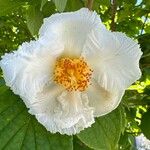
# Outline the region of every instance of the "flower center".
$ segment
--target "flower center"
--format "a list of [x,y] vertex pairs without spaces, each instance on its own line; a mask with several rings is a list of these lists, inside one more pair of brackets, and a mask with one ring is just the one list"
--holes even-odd
[[83,58],[72,58],[74,59],[68,58],[60,58],[60,59],[56,61],[56,64],[54,72],[54,81],[59,84],[64,86],[68,91],[76,90],[81,91],[83,91],[88,87],[91,77],[93,71],[90,69],[88,65]]

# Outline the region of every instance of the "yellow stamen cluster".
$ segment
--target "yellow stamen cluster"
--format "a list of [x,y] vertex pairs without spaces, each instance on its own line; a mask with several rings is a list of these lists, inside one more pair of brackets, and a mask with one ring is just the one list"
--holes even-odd
[[60,58],[60,59],[56,61],[56,64],[54,72],[54,81],[58,84],[62,85],[69,91],[77,90],[80,91],[84,91],[88,86],[89,85],[92,73],[92,71],[87,64],[83,58],[72,58],[74,59],[68,58]]

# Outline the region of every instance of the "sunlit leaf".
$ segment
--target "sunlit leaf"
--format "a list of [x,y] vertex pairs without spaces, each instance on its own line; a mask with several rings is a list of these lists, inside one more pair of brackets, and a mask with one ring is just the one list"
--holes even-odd
[[24,0],[23,1],[19,0],[0,0],[0,16],[4,16],[8,14],[13,13],[11,12],[17,9],[17,8],[22,6],[23,3],[24,5]]

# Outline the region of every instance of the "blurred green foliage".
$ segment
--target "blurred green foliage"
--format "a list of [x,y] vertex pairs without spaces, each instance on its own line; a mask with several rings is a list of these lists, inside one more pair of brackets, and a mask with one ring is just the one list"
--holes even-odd
[[[73,149],[78,150],[82,149],[83,150],[97,149],[104,150],[131,150],[135,149],[135,136],[136,136],[143,132],[146,137],[150,139],[150,71],[150,4],[148,0],[117,0],[116,5],[117,7],[115,19],[115,30],[123,32],[129,36],[139,41],[143,54],[140,64],[143,73],[142,78],[129,88],[123,98],[121,105],[122,110],[119,108],[106,116],[98,118],[95,124],[90,128],[85,130],[78,135],[73,137],[63,136],[56,134],[51,134],[45,130],[42,126],[38,124],[34,117],[28,114],[24,105],[17,96],[14,96],[12,92],[5,85],[4,80],[0,77],[0,149],[9,149],[13,150],[26,149],[54,149],[69,150]],[[20,44],[26,41],[29,41],[38,37],[38,31],[43,21],[43,18],[47,17],[59,11],[73,11],[85,6],[86,2],[85,0],[55,0],[51,1],[45,0],[0,0],[0,56],[7,52],[9,52],[17,49]],[[93,9],[100,14],[102,20],[108,29],[110,29],[112,10],[110,0],[94,0]],[[18,112],[21,116],[17,116]],[[120,118],[118,115],[119,112]],[[109,124],[110,117],[111,119]]]

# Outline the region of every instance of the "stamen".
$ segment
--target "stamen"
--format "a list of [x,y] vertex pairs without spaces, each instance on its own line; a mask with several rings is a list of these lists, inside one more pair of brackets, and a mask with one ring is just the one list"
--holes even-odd
[[83,58],[72,58],[74,59],[68,58],[59,58],[61,59],[57,60],[54,72],[54,81],[58,84],[62,85],[69,91],[83,91],[87,88],[90,83],[91,76],[93,71],[90,69],[88,65]]

